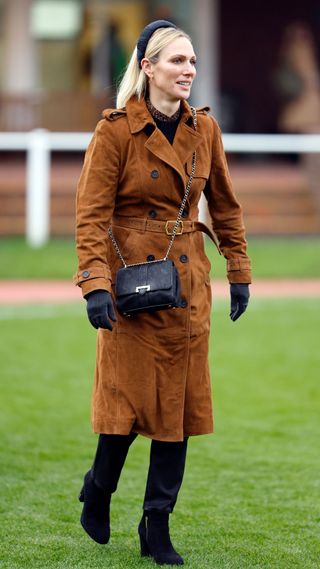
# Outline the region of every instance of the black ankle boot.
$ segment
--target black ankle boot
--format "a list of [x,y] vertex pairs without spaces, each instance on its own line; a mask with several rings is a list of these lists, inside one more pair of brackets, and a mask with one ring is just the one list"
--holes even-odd
[[138,528],[141,548],[141,556],[151,556],[157,564],[181,565],[184,564],[183,558],[176,552],[172,545],[169,533],[169,513],[161,512],[144,512]]
[[90,471],[88,471],[84,478],[84,485],[80,492],[79,499],[80,502],[84,502],[84,504],[80,520],[84,529],[93,540],[100,544],[104,544],[108,543],[110,535],[110,523],[109,516],[111,495],[102,490],[95,484]]

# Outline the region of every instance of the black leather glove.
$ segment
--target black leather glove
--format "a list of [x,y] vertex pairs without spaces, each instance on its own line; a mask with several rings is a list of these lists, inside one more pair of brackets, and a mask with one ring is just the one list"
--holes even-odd
[[112,298],[110,293],[104,290],[96,290],[91,292],[85,297],[87,301],[87,312],[89,320],[92,325],[95,329],[102,328],[107,329],[111,331],[113,327],[111,321],[115,321],[117,320],[114,307]]
[[249,290],[249,286],[250,285],[246,284],[230,283],[231,304],[231,308],[230,317],[232,321],[236,321],[246,309],[248,305],[249,301],[250,294]]

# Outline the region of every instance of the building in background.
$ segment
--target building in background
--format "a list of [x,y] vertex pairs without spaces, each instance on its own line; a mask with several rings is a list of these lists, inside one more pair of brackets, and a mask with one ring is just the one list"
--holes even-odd
[[301,87],[287,68],[280,78],[279,67],[283,58],[283,44],[286,33],[291,25],[302,25],[307,29],[313,42],[315,63],[319,66],[320,42],[320,3],[316,0],[308,0],[294,4],[289,0],[272,0],[262,5],[252,0],[177,0],[169,2],[156,0],[0,0],[0,130],[26,130],[35,126],[58,130],[91,130],[102,107],[113,105],[116,84],[143,26],[152,19],[167,18],[182,26],[193,38],[199,61],[199,75],[194,87],[193,100],[195,104],[210,104],[221,122],[224,132],[279,132],[284,127],[279,118],[287,99]]
[[215,12],[217,1],[203,0],[196,4],[190,0],[170,2],[131,0],[0,0],[0,131],[28,130],[37,126],[60,131],[79,131],[92,130],[104,107],[114,106],[116,85],[142,28],[152,19],[168,18],[185,28],[195,39],[203,63],[204,73],[198,87],[198,99],[202,99],[200,94],[211,102],[215,100],[217,92],[217,35],[215,28],[218,21]]

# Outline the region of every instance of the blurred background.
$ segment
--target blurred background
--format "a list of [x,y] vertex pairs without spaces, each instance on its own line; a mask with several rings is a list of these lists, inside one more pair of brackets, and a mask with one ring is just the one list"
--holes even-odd
[[320,315],[320,1],[257,0],[0,0],[0,377],[1,388],[0,439],[1,486],[0,563],[4,569],[140,568],[136,538],[148,458],[148,441],[141,436],[132,447],[116,496],[112,500],[112,543],[101,549],[85,537],[79,523],[80,508],[77,498],[83,475],[90,465],[96,443],[90,427],[90,395],[94,370],[96,331],[88,324],[80,290],[71,284],[76,264],[74,236],[76,188],[87,144],[103,109],[115,105],[116,85],[143,26],[153,19],[170,19],[191,34],[199,61],[191,102],[196,106],[210,105],[221,126],[233,183],[243,208],[253,272],[250,306],[237,323],[230,322],[225,262],[208,242],[205,247],[212,263],[213,301],[210,359],[216,425],[214,437],[191,437],[185,484],[172,522],[175,542],[191,568],[319,569],[319,446],[320,428],[319,341]]
[[[69,133],[92,132],[103,108],[114,106],[116,85],[143,26],[152,19],[169,18],[191,34],[199,60],[198,75],[191,101],[196,105],[210,104],[212,113],[218,118],[224,133],[293,134],[320,133],[319,51],[320,47],[320,6],[318,0],[308,0],[293,4],[288,0],[267,2],[262,5],[252,0],[239,3],[234,0],[188,0],[175,2],[132,0],[0,0],[0,133],[20,133],[38,129]],[[288,144],[279,152],[244,152],[240,142],[228,157],[235,188],[244,207],[248,235],[317,235],[320,229],[320,154],[293,152]],[[19,142],[0,136],[0,236],[24,235],[26,230],[26,143]],[[80,145],[70,143],[68,150],[63,150],[64,139],[51,151],[50,190],[50,236],[74,235],[74,195],[88,136]]]

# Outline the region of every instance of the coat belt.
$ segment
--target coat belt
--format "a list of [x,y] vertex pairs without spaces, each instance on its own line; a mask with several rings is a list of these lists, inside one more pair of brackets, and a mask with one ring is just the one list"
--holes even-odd
[[[164,221],[141,218],[133,218],[125,216],[113,216],[112,221],[112,225],[122,227],[135,229],[145,231],[149,231],[161,233],[166,233],[168,221]],[[213,230],[212,230],[203,223],[198,221],[186,220],[181,220],[181,229],[177,235],[178,236],[183,233],[191,233],[199,230],[209,236],[214,243],[218,250],[219,254],[222,254],[220,248],[218,239]],[[173,227],[175,223],[175,220],[169,220]]]

